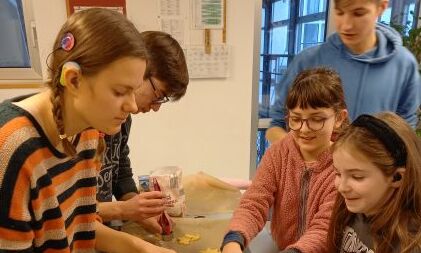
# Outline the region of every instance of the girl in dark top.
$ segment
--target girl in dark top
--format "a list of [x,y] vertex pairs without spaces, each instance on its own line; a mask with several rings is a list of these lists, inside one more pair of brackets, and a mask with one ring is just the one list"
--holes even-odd
[[329,237],[329,252],[351,252],[406,253],[421,252],[421,143],[412,128],[401,118],[394,113],[386,112],[376,116],[364,115],[359,116],[345,132],[341,134],[333,146],[333,160],[336,171],[335,185],[339,192],[332,215]]

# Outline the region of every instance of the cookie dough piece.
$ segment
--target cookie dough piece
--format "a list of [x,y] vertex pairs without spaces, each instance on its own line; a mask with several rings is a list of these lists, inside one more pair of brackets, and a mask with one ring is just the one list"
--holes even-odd
[[186,234],[183,236],[191,240],[192,241],[196,241],[200,239],[200,235],[198,234]]
[[177,242],[180,244],[185,245],[190,245],[191,243],[200,239],[200,235],[198,234],[185,234],[182,236],[177,238]]
[[198,251],[200,252],[198,253],[220,253],[222,252],[218,249],[214,248],[207,248],[203,250]]
[[177,238],[177,243],[181,244],[182,245],[190,245],[191,241],[190,239],[183,236],[184,237],[181,237]]

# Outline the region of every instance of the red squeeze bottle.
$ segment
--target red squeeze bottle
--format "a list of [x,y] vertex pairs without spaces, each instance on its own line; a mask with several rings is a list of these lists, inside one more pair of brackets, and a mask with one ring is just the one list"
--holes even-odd
[[[158,223],[161,225],[162,229],[162,238],[164,241],[168,241],[173,239],[172,225],[170,221],[170,219],[167,213],[164,211],[160,216],[158,220]],[[158,182],[156,178],[153,178],[153,187],[155,191],[161,191],[161,189]]]

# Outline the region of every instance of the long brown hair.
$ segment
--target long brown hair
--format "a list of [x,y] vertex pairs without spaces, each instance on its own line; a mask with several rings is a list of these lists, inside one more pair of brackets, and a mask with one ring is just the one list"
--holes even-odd
[[[66,62],[73,61],[80,65],[82,75],[91,76],[97,74],[109,64],[123,57],[137,57],[143,59],[147,59],[147,54],[142,40],[139,39],[140,34],[132,23],[121,14],[115,11],[99,8],[94,8],[78,12],[70,16],[57,35],[48,65],[50,78],[48,85],[52,92],[51,100],[53,105],[53,114],[59,133],[64,136],[63,107],[63,99],[64,87],[59,83],[62,67]],[[73,35],[75,43],[73,48],[66,50],[62,47],[62,40],[68,32]],[[69,155],[75,155],[76,151],[72,143],[63,137],[62,143],[66,153]],[[102,149],[104,144],[101,140],[98,150]]]
[[[394,247],[393,242],[399,243],[400,251],[398,252],[405,253],[410,252],[415,249],[421,249],[421,169],[421,143],[414,131],[405,121],[394,113],[388,112],[376,114],[376,117],[384,122],[395,131],[405,144],[407,155],[404,175],[401,180],[401,184],[399,188],[395,189],[390,198],[386,200],[380,210],[382,211],[369,218],[371,234],[375,245],[375,252],[393,252]],[[333,152],[346,146],[348,150],[352,150],[370,161],[387,176],[392,176],[397,170],[394,159],[383,143],[373,134],[365,128],[351,125],[345,132],[341,133],[338,139],[332,146]],[[352,222],[356,215],[347,210],[343,197],[338,194],[332,215],[328,236],[329,252],[338,252],[341,246],[344,228]]]
[[173,101],[178,100],[185,95],[188,83],[189,83],[189,76],[186,61],[183,50],[177,41],[170,35],[164,32],[156,31],[146,31],[141,33],[141,37],[143,40],[148,51],[149,57],[147,67],[146,67],[144,79],[155,77],[166,84],[166,91]]

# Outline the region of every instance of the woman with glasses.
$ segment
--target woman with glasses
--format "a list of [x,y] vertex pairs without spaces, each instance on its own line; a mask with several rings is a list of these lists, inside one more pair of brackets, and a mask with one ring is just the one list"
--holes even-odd
[[396,113],[404,119],[415,129],[417,122],[417,110],[420,104],[421,81],[418,71],[418,64],[414,56],[403,46],[401,37],[394,29],[377,21],[387,7],[389,0],[334,0],[334,20],[336,32],[327,38],[326,42],[318,46],[307,49],[296,56],[289,66],[282,82],[277,86],[275,103],[271,110],[272,123],[266,134],[266,138],[273,143],[282,138],[286,134],[285,130],[286,126],[284,108],[287,90],[298,73],[306,69],[324,66],[334,69],[341,76],[350,119],[352,120],[362,114],[371,114],[383,111],[391,111]]
[[297,76],[288,94],[286,103],[288,124],[290,131],[284,139],[271,145],[264,155],[251,185],[243,196],[238,207],[235,211],[229,226],[229,232],[225,235],[222,245],[223,253],[240,253],[262,229],[268,219],[269,208],[273,208],[271,223],[271,234],[281,253],[315,252],[320,253],[327,252],[326,241],[331,211],[336,195],[334,184],[335,175],[330,150],[332,133],[348,121],[344,95],[339,76],[333,71],[321,68],[311,70],[304,71]]

